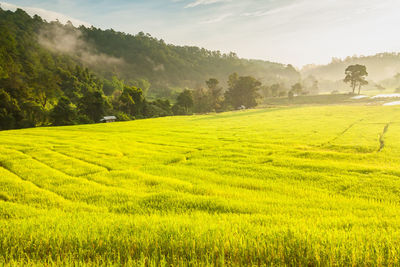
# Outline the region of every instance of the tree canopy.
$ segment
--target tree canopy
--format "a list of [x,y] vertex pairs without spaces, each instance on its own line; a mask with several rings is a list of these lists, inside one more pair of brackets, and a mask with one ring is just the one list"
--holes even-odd
[[240,76],[236,73],[231,74],[228,81],[229,87],[225,94],[225,98],[226,102],[234,108],[239,108],[240,106],[244,106],[247,108],[251,108],[257,106],[257,99],[261,96],[257,93],[261,88],[261,82],[253,77],[249,76]]
[[367,84],[366,77],[368,74],[366,66],[357,64],[356,65],[352,65],[347,67],[345,71],[345,75],[344,82],[349,83],[352,89],[352,92],[354,95],[356,87],[358,86],[358,93],[359,95],[361,91],[361,87]]

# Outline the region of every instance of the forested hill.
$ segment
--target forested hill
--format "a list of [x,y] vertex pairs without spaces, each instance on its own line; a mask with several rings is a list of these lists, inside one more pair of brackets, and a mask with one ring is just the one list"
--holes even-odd
[[369,74],[368,79],[378,82],[384,80],[390,79],[397,75],[400,71],[400,53],[381,53],[376,55],[368,56],[358,56],[348,57],[342,60],[340,59],[333,59],[332,62],[326,65],[310,65],[305,67],[301,72],[303,77],[307,77],[308,75],[312,75],[318,79],[327,80],[339,80],[344,78],[344,71],[348,65],[359,64],[366,66]]
[[[114,114],[120,120],[187,114],[194,112],[203,112],[228,110],[244,104],[249,107],[256,105],[257,92],[261,89],[261,82],[265,85],[276,83],[290,85],[300,80],[300,74],[291,66],[261,61],[240,59],[233,53],[223,54],[194,47],[182,47],[171,45],[143,33],[131,35],[109,30],[82,27],[76,28],[70,23],[63,25],[58,22],[49,23],[36,16],[32,17],[20,9],[13,12],[0,9],[0,130],[18,128],[52,125],[66,125],[97,122],[105,115]],[[234,97],[232,92],[239,88],[244,92]]]
[[150,90],[150,93],[156,97],[169,97],[174,90],[185,88],[196,88],[204,86],[204,82],[211,77],[218,79],[224,85],[229,75],[235,72],[241,75],[249,75],[253,76],[265,84],[271,84],[275,82],[284,82],[288,84],[298,81],[300,75],[294,68],[281,64],[258,60],[239,59],[235,53],[223,54],[218,51],[212,51],[201,48],[188,46],[176,46],[167,44],[163,41],[141,32],[135,35],[126,34],[112,30],[103,30],[93,27],[88,28],[83,26],[76,28],[71,24],[63,25],[59,23],[48,23],[36,16],[32,18],[20,10],[14,13],[9,11],[0,13],[2,24],[6,24],[10,30],[19,46],[23,45],[19,36],[21,34],[31,43],[36,44],[28,50],[42,48],[63,55],[67,55],[76,62],[90,69],[102,77],[109,78],[115,76],[133,84],[140,84],[144,91]]
[[281,64],[258,60],[248,60],[238,58],[235,53],[226,54],[222,54],[218,51],[212,51],[197,47],[167,45],[163,40],[159,40],[153,37],[148,34],[140,33],[133,35],[126,34],[112,30],[102,30],[95,28],[90,28],[80,27],[79,29],[85,42],[90,43],[97,51],[113,57],[123,59],[124,61],[124,67],[120,68],[120,74],[126,79],[135,79],[139,78],[146,79],[151,83],[154,90],[163,89],[166,87],[188,87],[193,88],[204,86],[204,81],[211,77],[216,78],[222,82],[226,82],[228,76],[234,72],[244,75],[250,75],[255,77],[264,83],[285,82],[289,84],[299,80],[299,75],[295,69]]

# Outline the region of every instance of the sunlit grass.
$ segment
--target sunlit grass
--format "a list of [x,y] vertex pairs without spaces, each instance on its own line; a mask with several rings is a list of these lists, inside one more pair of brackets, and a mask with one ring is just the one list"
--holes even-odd
[[265,109],[196,116],[163,118],[120,123],[33,129],[0,132],[0,262],[12,265],[80,265],[193,265],[400,265],[400,171],[399,167],[400,159],[400,108],[371,106],[331,106],[276,109]]

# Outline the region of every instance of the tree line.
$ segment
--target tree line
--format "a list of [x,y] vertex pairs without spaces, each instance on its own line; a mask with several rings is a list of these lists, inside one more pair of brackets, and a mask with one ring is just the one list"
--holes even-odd
[[35,37],[29,33],[39,31],[40,26],[43,22],[40,17],[36,16],[32,18],[20,9],[15,12],[0,11],[0,130],[51,125],[69,125],[99,122],[104,115],[116,115],[119,120],[130,120],[134,119],[187,114],[198,112],[220,111],[236,108],[239,104],[252,107],[256,104],[255,100],[258,96],[256,92],[262,84],[252,77],[239,77],[236,73],[229,78],[229,88],[224,97],[222,89],[217,79],[210,79],[207,83],[208,89],[194,98],[191,90],[184,90],[177,96],[176,103],[172,104],[169,99],[159,99],[147,100],[144,90],[148,89],[148,83],[144,80],[125,81],[115,75],[110,77],[102,76],[86,67],[68,55],[54,52],[40,45]]
[[[254,107],[262,83],[248,74],[252,73],[270,82],[288,82],[299,78],[299,73],[291,66],[257,60],[249,60],[239,59],[234,53],[226,54],[195,47],[182,47],[165,44],[163,40],[159,40],[143,33],[131,35],[109,30],[104,31],[93,27],[75,27],[70,23],[63,25],[57,21],[49,23],[36,15],[32,17],[19,8],[15,12],[5,11],[0,8],[0,129],[9,129],[53,125],[66,125],[97,122],[105,115],[116,115],[119,120],[123,120],[185,114],[196,112],[222,111],[236,108],[239,104],[248,107]],[[205,89],[190,91],[181,88],[202,88],[202,84],[211,76],[216,78],[208,80]],[[244,76],[233,75],[226,79],[229,74],[238,72]],[[238,93],[247,90],[247,94]]]
[[175,115],[184,115],[196,113],[220,112],[245,108],[252,108],[258,105],[258,99],[261,99],[259,92],[262,86],[262,83],[252,76],[240,76],[235,72],[228,77],[228,88],[225,90],[220,86],[220,82],[215,78],[211,78],[205,82],[206,87],[202,87],[196,90],[191,90],[187,89],[178,95],[176,103],[173,105],[172,110]]
[[[31,17],[20,9],[13,12],[0,10],[0,130],[52,125],[69,125],[91,123],[97,123],[104,115],[114,115],[120,120],[126,120],[198,113],[216,112],[255,107],[262,97],[290,97],[318,92],[318,81],[310,75],[300,83],[301,78],[293,66],[259,61],[250,61],[237,58],[234,54],[222,54],[194,47],[182,47],[172,46],[143,33],[134,36],[116,32],[112,30],[103,31],[95,28],[74,28],[72,24],[62,25],[58,22],[47,23],[38,16]],[[132,50],[123,60],[119,60],[119,56],[128,50]],[[66,52],[72,48],[79,51],[76,55]],[[156,94],[148,94],[152,90],[156,90],[154,84],[159,84]],[[59,41],[58,37],[66,35],[71,38]],[[249,72],[257,74],[262,72],[263,76],[254,77]],[[214,78],[210,78],[210,71],[216,72]],[[73,47],[66,41],[74,39]],[[102,64],[92,64],[102,62],[106,66],[94,66]],[[293,84],[288,89],[284,84]],[[43,44],[43,38],[51,43],[47,43]],[[79,57],[87,59],[82,61]]]

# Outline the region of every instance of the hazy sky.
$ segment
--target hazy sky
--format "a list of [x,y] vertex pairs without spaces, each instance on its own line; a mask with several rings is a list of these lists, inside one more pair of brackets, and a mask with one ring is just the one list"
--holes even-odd
[[129,33],[146,32],[169,43],[181,45],[194,45],[224,52],[235,51],[240,57],[261,59],[293,64],[300,67],[305,64],[314,63],[328,63],[332,57],[343,57],[362,54],[367,55],[382,52],[400,51],[400,35],[397,28],[400,23],[400,0],[146,0],[142,1],[134,0],[11,0],[0,3],[3,8],[25,7],[29,14],[36,13],[49,20],[59,18],[61,22],[70,19],[76,24],[83,23],[106,29],[111,28]]

